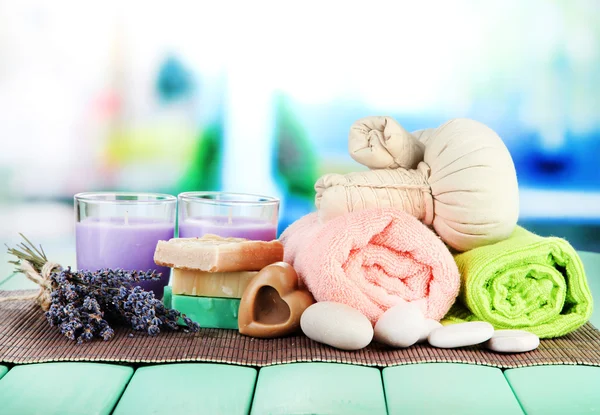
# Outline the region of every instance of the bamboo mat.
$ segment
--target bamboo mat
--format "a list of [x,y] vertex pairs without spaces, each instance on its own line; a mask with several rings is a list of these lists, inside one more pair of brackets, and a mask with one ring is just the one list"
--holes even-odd
[[[258,339],[242,336],[236,330],[203,329],[197,334],[165,331],[155,338],[123,327],[115,328],[116,336],[107,343],[99,339],[79,346],[62,336],[55,327],[49,327],[41,309],[31,301],[0,302],[0,363],[36,363],[58,361],[81,361],[147,363],[190,362],[215,362],[258,367],[295,362],[331,362],[380,367],[429,362],[445,362],[473,364],[509,368],[554,364],[585,365],[600,366],[600,332],[589,323],[575,332],[558,339],[544,340],[536,351],[518,354],[497,354],[478,347],[455,349],[437,349],[424,344],[416,345],[406,349],[393,349],[374,343],[362,350],[351,352],[338,350],[312,341],[303,335],[277,339]],[[32,294],[32,291],[0,291],[0,296]]]

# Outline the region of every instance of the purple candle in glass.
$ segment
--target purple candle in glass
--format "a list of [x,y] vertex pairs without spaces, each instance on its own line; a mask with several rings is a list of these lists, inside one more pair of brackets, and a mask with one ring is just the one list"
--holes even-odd
[[177,198],[170,195],[139,193],[82,193],[75,195],[75,204],[77,220],[76,225],[77,269],[94,271],[105,268],[143,271],[154,270],[162,275],[160,281],[145,281],[138,284],[147,290],[153,290],[158,299],[162,297],[164,288],[169,282],[170,268],[157,266],[153,259],[157,241],[173,239]]
[[182,238],[189,237],[201,237],[206,234],[213,234],[224,237],[235,237],[253,240],[271,241],[277,238],[277,229],[279,206],[279,199],[265,196],[239,193],[215,192],[187,192],[179,195],[179,217],[178,236]]

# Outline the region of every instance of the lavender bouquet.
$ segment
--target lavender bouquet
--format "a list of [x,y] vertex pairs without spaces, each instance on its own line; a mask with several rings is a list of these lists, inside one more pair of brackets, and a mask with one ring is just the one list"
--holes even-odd
[[144,331],[151,336],[157,336],[163,328],[178,330],[177,320],[182,317],[187,326],[184,330],[188,332],[198,332],[199,325],[176,310],[166,308],[152,291],[146,291],[135,284],[141,281],[158,280],[161,276],[153,271],[144,272],[106,269],[95,272],[81,271],[73,272],[70,267],[64,268],[48,260],[42,247],[37,248],[21,234],[25,242],[18,244],[16,248],[8,248],[8,253],[17,258],[9,263],[16,265],[16,271],[24,273],[30,279],[40,285],[40,293],[27,297],[20,296],[0,298],[0,301],[34,299],[45,312],[46,317],[51,326],[56,326],[67,338],[80,344],[98,337],[106,341],[114,337],[114,330],[111,324],[119,322],[129,324],[135,331]]

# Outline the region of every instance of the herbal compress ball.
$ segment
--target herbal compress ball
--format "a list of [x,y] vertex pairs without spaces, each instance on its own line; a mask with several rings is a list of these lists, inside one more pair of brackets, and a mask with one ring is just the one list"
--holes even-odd
[[[519,211],[517,178],[513,161],[508,150],[498,135],[484,124],[468,119],[454,119],[437,128],[420,132],[411,136],[395,136],[403,142],[421,137],[425,146],[422,161],[418,163],[416,169],[390,168],[351,173],[345,175],[333,174],[322,176],[315,185],[317,206],[321,220],[326,221],[348,212],[377,207],[395,207],[412,214],[427,225],[431,225],[446,244],[459,251],[464,251],[497,242],[510,236],[516,225]],[[406,163],[416,163],[413,152],[411,157],[404,157]],[[407,151],[415,151],[414,143],[406,145]],[[389,152],[380,146],[381,151],[390,156]],[[400,154],[391,157],[400,160]],[[370,159],[369,163],[376,165],[376,161]],[[365,134],[371,134],[365,129]]]

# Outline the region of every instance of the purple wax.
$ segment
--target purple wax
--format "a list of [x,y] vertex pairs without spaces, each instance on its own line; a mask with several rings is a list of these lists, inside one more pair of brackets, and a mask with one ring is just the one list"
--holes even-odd
[[148,281],[140,282],[139,285],[146,290],[152,290],[157,298],[162,298],[164,287],[169,282],[170,268],[157,266],[153,259],[158,240],[168,240],[174,237],[174,224],[169,222],[134,217],[125,222],[124,218],[88,218],[76,224],[76,239],[77,269],[93,271],[105,268],[144,271],[153,270],[162,274],[160,281]]
[[250,240],[271,241],[276,239],[277,227],[275,224],[257,218],[241,217],[214,216],[216,217],[193,217],[187,218],[180,222],[179,227],[179,238],[192,237],[201,237],[206,234],[214,234],[223,237],[233,237],[244,238]]

